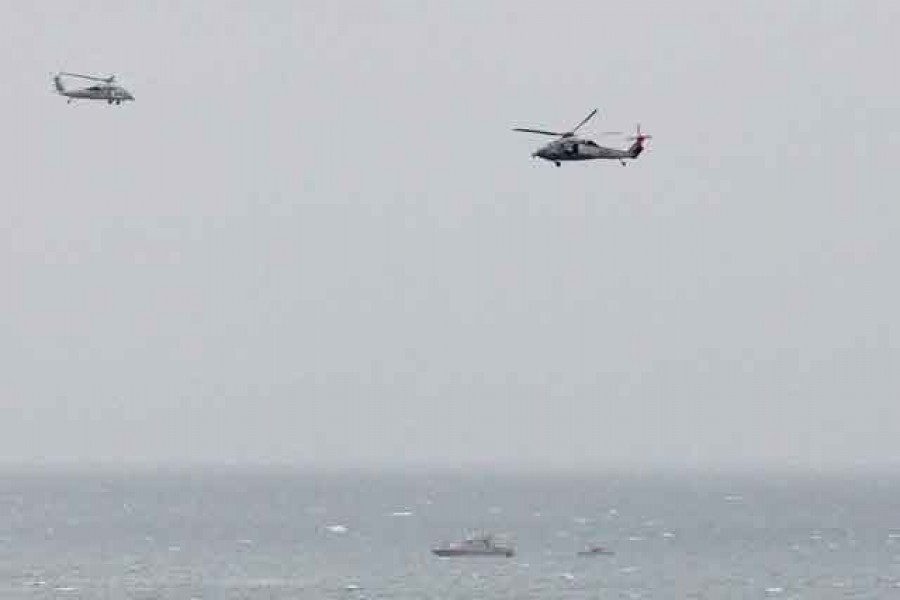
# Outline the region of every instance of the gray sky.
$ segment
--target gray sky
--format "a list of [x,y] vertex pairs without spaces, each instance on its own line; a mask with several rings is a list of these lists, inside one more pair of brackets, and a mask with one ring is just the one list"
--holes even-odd
[[[817,468],[886,467],[900,463],[900,282],[900,115],[896,69],[900,8],[897,2],[547,2],[8,2],[0,4],[3,206],[0,313],[0,456],[5,463],[204,462],[345,465],[477,465],[527,468],[800,466]],[[553,166],[529,157],[542,138],[509,132],[512,126],[570,128],[596,105],[602,114],[585,132],[642,126],[656,136],[646,154],[625,169],[612,162]],[[116,73],[138,99],[125,107],[67,103],[52,93],[51,71]]]

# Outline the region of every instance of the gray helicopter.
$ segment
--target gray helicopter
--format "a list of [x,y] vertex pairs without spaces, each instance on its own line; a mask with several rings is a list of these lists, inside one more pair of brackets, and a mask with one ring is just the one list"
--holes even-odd
[[[103,78],[73,73],[61,72],[53,77],[56,90],[59,94],[68,98],[67,103],[71,103],[75,99],[103,100],[110,104],[121,105],[122,101],[134,100],[134,96],[123,87],[115,85],[115,75]],[[85,88],[73,89],[66,89],[62,82],[63,77],[79,78],[96,82],[96,84]]]
[[[533,152],[532,156],[554,162],[557,167],[561,166],[561,161],[577,161],[603,159],[616,159],[625,167],[626,160],[635,159],[644,151],[644,141],[652,138],[652,136],[643,134],[638,123],[635,135],[628,138],[634,142],[626,149],[620,149],[601,146],[591,140],[577,137],[574,134],[598,112],[596,108],[569,132],[556,132],[527,128],[514,128],[513,131],[531,133],[553,136],[559,138]],[[603,135],[623,135],[622,132],[603,132]]]

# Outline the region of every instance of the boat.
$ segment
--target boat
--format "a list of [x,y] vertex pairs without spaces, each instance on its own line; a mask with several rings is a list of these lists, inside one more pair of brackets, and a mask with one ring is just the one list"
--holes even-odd
[[611,550],[602,546],[591,546],[586,549],[579,551],[577,554],[581,556],[613,555],[615,553]]
[[511,545],[497,541],[493,535],[489,534],[481,534],[468,537],[462,541],[450,543],[433,548],[432,553],[440,557],[477,556],[493,556],[514,557],[515,551]]

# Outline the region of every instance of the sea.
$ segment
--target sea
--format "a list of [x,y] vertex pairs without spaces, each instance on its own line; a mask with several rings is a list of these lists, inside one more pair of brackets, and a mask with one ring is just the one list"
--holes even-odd
[[[255,599],[602,599],[780,599],[900,598],[900,477],[889,474],[815,475],[811,474],[612,472],[529,474],[465,470],[335,471],[277,468],[194,468],[187,469],[13,470],[0,475],[0,600],[67,599]],[[515,557],[437,558],[430,548],[477,531],[498,534],[516,547]],[[614,552],[610,555],[580,556],[577,551],[599,544]]]

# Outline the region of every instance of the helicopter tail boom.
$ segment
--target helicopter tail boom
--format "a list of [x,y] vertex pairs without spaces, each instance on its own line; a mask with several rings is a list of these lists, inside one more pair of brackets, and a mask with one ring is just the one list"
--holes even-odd
[[631,158],[634,159],[638,157],[643,151],[643,145],[642,140],[636,140],[627,151]]

